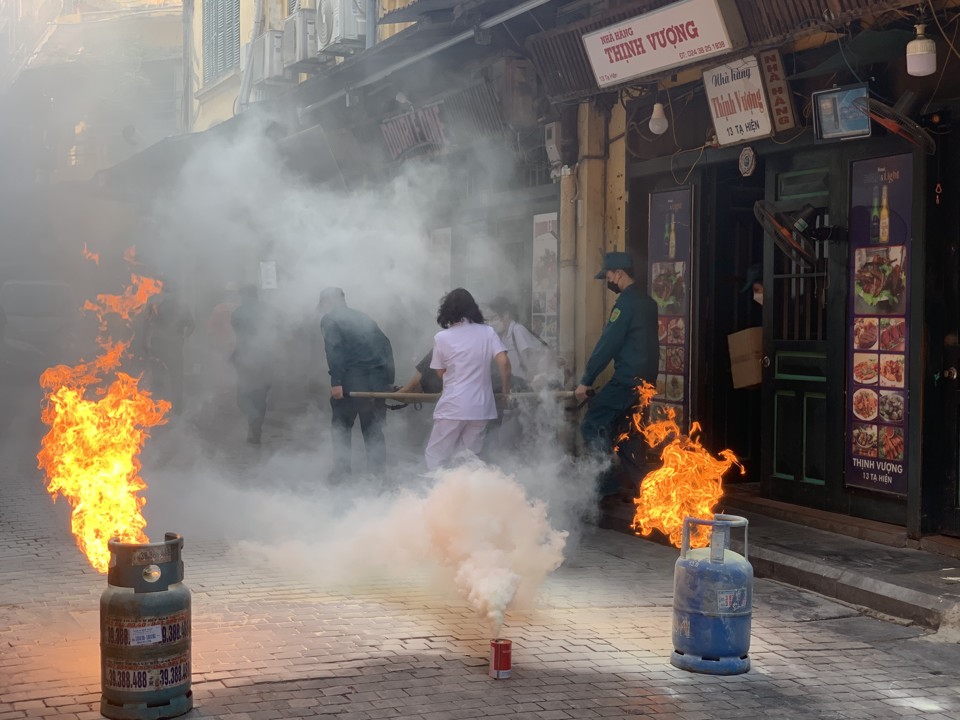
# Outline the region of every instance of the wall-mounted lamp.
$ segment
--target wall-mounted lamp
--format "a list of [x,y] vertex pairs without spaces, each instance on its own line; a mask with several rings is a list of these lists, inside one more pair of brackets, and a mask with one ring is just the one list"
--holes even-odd
[[908,43],[906,47],[906,59],[907,73],[912,76],[922,77],[933,74],[936,70],[936,43],[932,38],[925,36],[925,24],[918,24],[915,26],[917,34],[916,38]]
[[664,107],[662,103],[656,102],[653,107],[652,114],[649,123],[649,130],[656,135],[661,135],[667,131],[669,124],[664,111]]

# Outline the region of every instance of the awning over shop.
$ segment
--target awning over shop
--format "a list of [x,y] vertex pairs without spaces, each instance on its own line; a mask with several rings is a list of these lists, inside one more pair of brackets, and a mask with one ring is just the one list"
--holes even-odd
[[359,147],[355,136],[349,128],[327,131],[319,124],[284,138],[278,142],[278,149],[288,169],[314,183],[330,183],[338,188],[347,189],[353,181],[364,176],[363,153]]
[[[456,46],[460,54],[456,62],[457,67],[465,65],[471,50],[481,54],[489,54],[489,48],[482,43],[471,42],[477,35],[511,20],[530,13],[547,4],[551,0],[525,0],[513,3],[502,0],[473,0],[473,2],[463,2],[445,22],[437,18],[423,17],[415,24],[369,49],[348,58],[327,73],[297,86],[292,92],[296,105],[303,110],[310,112],[342,98],[349,98],[349,92],[375,83],[404,68],[409,67]],[[416,5],[429,0],[419,0]]]
[[414,0],[403,7],[386,13],[379,19],[379,24],[383,25],[412,22],[416,22],[425,17],[441,15],[453,14],[458,7],[462,5],[461,0]]
[[878,63],[888,63],[897,58],[903,57],[907,43],[915,37],[915,32],[901,29],[891,29],[881,31],[865,30],[848,40],[841,38],[835,43],[836,53],[817,65],[807,70],[791,75],[788,79],[793,80],[826,75]]
[[121,162],[97,173],[92,180],[92,185],[104,194],[131,201],[147,201],[175,183],[186,164],[202,147],[231,138],[245,128],[261,125],[269,129],[261,113],[251,112],[219,124],[205,131],[167,137]]

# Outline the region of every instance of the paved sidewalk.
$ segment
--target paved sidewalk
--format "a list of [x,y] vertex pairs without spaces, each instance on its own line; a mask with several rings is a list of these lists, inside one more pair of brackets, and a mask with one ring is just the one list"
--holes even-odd
[[[334,716],[343,720],[402,718],[413,720],[466,720],[501,716],[544,720],[645,717],[663,720],[706,720],[716,718],[960,718],[960,647],[950,633],[873,618],[859,607],[765,579],[755,581],[751,672],[729,678],[685,673],[669,665],[674,549],[617,532],[588,527],[568,549],[565,563],[548,578],[534,608],[508,614],[502,636],[514,640],[514,677],[499,682],[486,676],[490,630],[454,591],[440,591],[419,575],[340,586],[314,573],[287,574],[258,560],[251,550],[187,528],[186,518],[225,520],[252,486],[251,478],[231,477],[232,496],[202,493],[194,477],[186,476],[175,497],[166,497],[159,481],[148,493],[148,507],[167,502],[185,525],[159,528],[185,532],[185,582],[193,591],[193,686],[197,707],[186,717],[256,720]],[[99,598],[107,580],[89,568],[69,533],[69,507],[62,500],[53,505],[35,468],[38,426],[15,412],[0,418],[0,718],[99,718]],[[237,443],[214,458],[238,464],[264,462],[264,456]],[[267,513],[255,500],[244,507]]]
[[[514,678],[499,682],[486,677],[489,634],[470,608],[451,595],[438,596],[416,577],[397,583],[374,583],[352,588],[330,588],[319,578],[287,577],[214,540],[185,538],[186,583],[193,589],[193,684],[197,707],[189,717],[261,720],[333,716],[344,719],[402,718],[436,720],[503,716],[553,720],[596,717],[709,718],[960,718],[960,646],[917,627],[905,627],[864,616],[857,608],[766,580],[756,581],[751,673],[721,678],[686,673],[669,666],[672,580],[676,550],[608,530],[588,531],[565,563],[547,582],[537,607],[524,614],[510,614],[502,635],[514,641]],[[89,569],[74,547],[63,504],[52,505],[35,477],[4,474],[0,492],[0,720],[26,717],[99,718],[98,596],[106,586],[104,577]]]
[[[736,486],[730,486],[717,511],[741,515],[749,520],[749,558],[757,575],[807,589],[930,629],[944,628],[960,634],[960,541],[949,538],[924,539],[923,547],[935,548],[938,552],[910,546],[903,528],[765,500]],[[605,504],[604,526],[630,534],[634,504],[619,501]],[[742,552],[739,534],[735,533],[732,545]],[[777,518],[794,517],[795,523]]]

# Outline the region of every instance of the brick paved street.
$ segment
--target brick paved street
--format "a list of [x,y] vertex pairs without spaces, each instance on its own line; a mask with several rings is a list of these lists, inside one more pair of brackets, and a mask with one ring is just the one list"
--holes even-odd
[[[278,564],[264,564],[253,548],[177,528],[158,528],[185,532],[186,582],[193,591],[193,685],[196,708],[188,717],[265,720],[325,716],[354,720],[405,718],[432,720],[501,717],[553,719],[652,717],[691,720],[715,718],[960,718],[960,648],[955,639],[869,617],[853,607],[762,579],[755,583],[752,670],[746,675],[719,678],[682,672],[669,665],[673,566],[676,550],[609,531],[586,528],[561,568],[548,579],[535,608],[508,615],[502,635],[514,641],[513,678],[496,682],[485,675],[490,632],[466,603],[451,592],[440,592],[421,575],[340,586],[317,574],[282,572]],[[37,428],[32,422],[6,423],[0,474],[0,720],[25,717],[98,718],[99,714],[98,599],[107,582],[81,558],[69,533],[68,505],[51,503],[32,464]],[[188,515],[217,514],[217,506],[185,495],[179,499]],[[156,486],[149,502],[165,502]]]

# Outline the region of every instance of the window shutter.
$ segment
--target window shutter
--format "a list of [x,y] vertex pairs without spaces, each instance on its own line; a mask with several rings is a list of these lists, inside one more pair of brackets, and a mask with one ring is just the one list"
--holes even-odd
[[216,40],[217,48],[216,52],[217,60],[217,76],[221,75],[227,69],[226,58],[226,45],[227,29],[226,24],[227,20],[226,5],[225,0],[215,0],[216,4],[217,21],[216,25],[217,29],[217,35]]
[[202,27],[203,49],[203,84],[211,83],[224,73],[240,64],[240,0],[203,0]]
[[229,45],[229,61],[227,69],[239,66],[240,62],[241,43],[240,36],[240,0],[228,0],[230,10],[227,41]]
[[216,75],[215,25],[215,0],[202,0],[202,39],[203,53],[202,60],[203,80],[204,84],[209,83]]

